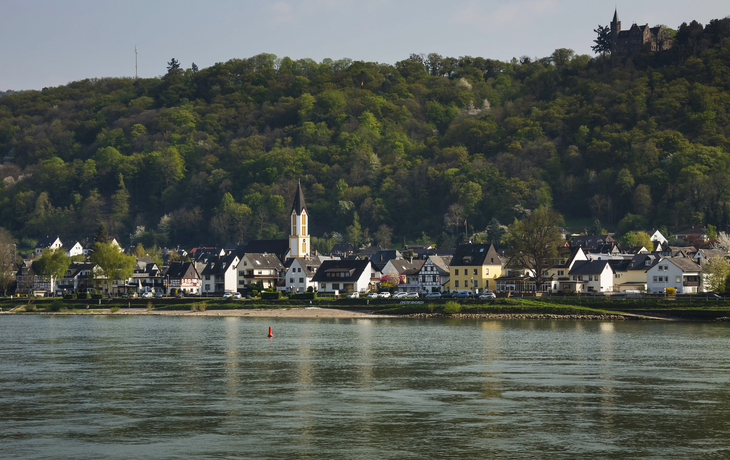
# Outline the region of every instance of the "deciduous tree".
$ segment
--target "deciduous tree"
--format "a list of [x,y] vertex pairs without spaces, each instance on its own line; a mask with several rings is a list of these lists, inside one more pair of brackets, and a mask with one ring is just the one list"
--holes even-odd
[[536,288],[540,290],[546,278],[543,272],[550,266],[557,253],[558,247],[564,240],[558,229],[563,220],[561,215],[551,208],[543,208],[535,209],[528,217],[509,226],[508,241],[508,249],[507,253],[513,266],[527,268],[532,272],[536,282]]

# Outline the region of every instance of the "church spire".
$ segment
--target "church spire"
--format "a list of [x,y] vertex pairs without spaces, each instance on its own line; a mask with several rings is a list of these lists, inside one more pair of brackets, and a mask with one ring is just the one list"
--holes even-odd
[[294,200],[293,205],[292,211],[296,213],[297,215],[301,215],[303,210],[306,210],[306,207],[303,192],[301,187],[301,183],[299,181],[298,185]]

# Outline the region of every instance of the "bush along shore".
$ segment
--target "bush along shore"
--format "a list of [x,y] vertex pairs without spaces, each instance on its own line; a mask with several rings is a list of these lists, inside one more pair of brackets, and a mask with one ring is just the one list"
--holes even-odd
[[58,299],[39,299],[11,300],[6,298],[0,302],[3,313],[68,314],[96,314],[123,313],[148,314],[193,312],[199,314],[214,311],[226,311],[231,313],[256,310],[302,310],[313,307],[357,314],[367,313],[385,316],[412,318],[502,319],[589,320],[603,321],[645,319],[720,321],[728,321],[730,317],[730,306],[728,302],[677,302],[651,299],[638,301],[587,301],[573,302],[561,299],[498,299],[486,302],[469,300],[465,301],[410,302],[384,301],[379,302],[319,300],[309,301],[285,299],[228,300],[211,298],[167,299],[160,300],[154,299],[106,299],[100,303]]

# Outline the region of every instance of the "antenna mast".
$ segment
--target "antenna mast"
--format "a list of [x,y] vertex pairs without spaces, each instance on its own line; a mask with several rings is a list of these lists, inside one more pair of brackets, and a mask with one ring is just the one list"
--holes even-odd
[[135,80],[139,79],[138,78],[137,58],[137,46],[135,43]]

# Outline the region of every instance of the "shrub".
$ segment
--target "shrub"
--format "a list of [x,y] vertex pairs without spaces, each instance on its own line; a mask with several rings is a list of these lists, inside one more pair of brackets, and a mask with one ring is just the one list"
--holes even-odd
[[312,300],[317,299],[317,293],[315,292],[308,292],[304,293],[291,294],[289,299],[304,300]]
[[72,300],[77,298],[78,297],[74,294],[66,294],[62,297],[66,300]]
[[265,292],[261,294],[261,298],[264,299],[270,299],[268,300],[275,299],[280,299],[281,297],[281,292],[279,291],[276,291],[272,292]]
[[458,313],[461,309],[461,304],[457,302],[453,301],[449,301],[444,304],[443,308],[443,312],[446,314],[453,314]]
[[192,303],[190,307],[191,311],[199,311],[201,312],[206,311],[207,307],[207,303],[203,302],[201,303]]
[[83,292],[85,293],[81,293],[77,294],[76,298],[79,299],[86,300],[90,298],[90,295],[91,294]]
[[32,312],[36,311],[36,306],[31,304],[29,304],[24,307],[24,308],[26,312]]
[[91,297],[92,300],[99,300],[103,298],[102,294],[92,294]]
[[254,297],[258,296],[259,292],[258,290],[251,290],[251,296]]
[[676,289],[672,287],[667,287],[666,290],[666,294],[669,296],[674,296],[676,293]]
[[57,299],[52,302],[47,309],[50,311],[56,312],[60,311],[63,307],[63,303],[62,301]]
[[110,309],[111,313],[115,313],[119,311],[121,309],[118,307],[111,307]]
[[151,301],[148,301],[147,306],[147,308],[146,306],[148,312],[152,311],[153,307],[153,306]]

